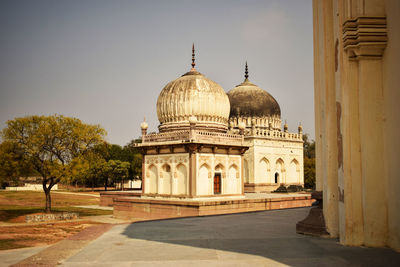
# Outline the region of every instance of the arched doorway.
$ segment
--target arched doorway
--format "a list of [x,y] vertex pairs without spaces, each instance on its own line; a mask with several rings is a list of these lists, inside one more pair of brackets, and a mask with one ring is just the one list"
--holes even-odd
[[[215,168],[213,183],[213,193],[216,194],[220,194],[222,193],[223,181],[222,181],[224,169],[225,169],[223,165],[222,164],[218,164]],[[225,182],[226,184],[226,181]]]

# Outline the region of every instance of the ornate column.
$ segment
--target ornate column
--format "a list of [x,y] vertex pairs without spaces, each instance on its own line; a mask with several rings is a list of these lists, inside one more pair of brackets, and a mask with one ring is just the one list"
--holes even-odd
[[364,237],[363,244],[370,246],[381,246],[385,245],[387,236],[387,206],[385,184],[384,165],[383,160],[384,156],[383,129],[383,87],[382,56],[387,43],[386,21],[385,17],[378,16],[370,17],[358,16],[358,17],[346,20],[343,25],[343,46],[347,56],[357,70],[358,80],[357,88],[352,88],[358,91],[359,122],[353,121],[355,127],[359,125],[361,154],[360,155],[361,162],[362,206],[362,216]]

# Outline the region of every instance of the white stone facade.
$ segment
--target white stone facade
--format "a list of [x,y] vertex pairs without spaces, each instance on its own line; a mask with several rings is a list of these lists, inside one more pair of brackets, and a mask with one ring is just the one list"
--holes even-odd
[[[144,155],[144,162],[143,167],[144,179],[143,193],[148,196],[160,197],[195,198],[200,197],[223,196],[227,195],[232,196],[239,196],[243,195],[242,155],[235,155],[208,153],[196,153],[192,155],[194,162],[193,166],[194,172],[190,173],[190,153],[171,153],[173,154],[151,155]],[[218,189],[216,189],[214,180],[216,175],[220,177]]]
[[245,137],[245,144],[249,146],[249,150],[244,155],[244,179],[246,187],[246,191],[254,191],[258,192],[263,191],[273,191],[282,184],[286,185],[304,185],[303,164],[303,141],[283,140],[274,140],[258,137]]
[[243,191],[242,168],[241,155],[229,155],[206,153],[198,153],[196,156],[197,165],[196,174],[196,196],[207,196],[214,195],[219,192],[215,192],[212,178],[217,174],[221,174],[221,182],[220,195],[242,195]]
[[184,153],[180,154],[147,155],[144,156],[144,171],[145,175],[144,182],[144,193],[147,194],[181,196],[186,196],[189,191],[189,184],[188,180],[189,174],[189,164],[188,166],[189,157],[189,153]]

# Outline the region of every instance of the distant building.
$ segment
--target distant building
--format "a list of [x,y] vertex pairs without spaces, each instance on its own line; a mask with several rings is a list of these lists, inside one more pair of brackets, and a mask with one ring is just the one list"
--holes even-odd
[[244,170],[245,192],[268,192],[274,190],[281,185],[293,185],[304,186],[303,158],[303,149],[302,128],[300,125],[297,133],[289,133],[287,124],[285,123],[283,133],[281,130],[281,112],[280,107],[276,100],[267,92],[249,81],[247,64],[246,62],[245,78],[244,82],[234,88],[227,93],[230,101],[230,110],[229,127],[231,133],[238,134],[240,123],[245,127],[244,134],[245,145],[249,146],[249,150],[244,154]]

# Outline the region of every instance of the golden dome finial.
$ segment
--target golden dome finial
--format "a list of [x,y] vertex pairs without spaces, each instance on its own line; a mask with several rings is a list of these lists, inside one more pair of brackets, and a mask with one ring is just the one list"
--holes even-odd
[[195,53],[194,42],[192,45],[192,65],[191,63],[192,67],[191,71],[194,71],[195,69]]
[[248,74],[248,65],[246,60],[245,67],[245,80],[248,80],[249,75]]

